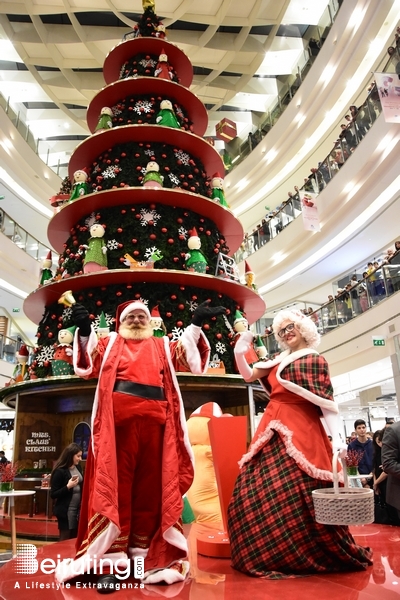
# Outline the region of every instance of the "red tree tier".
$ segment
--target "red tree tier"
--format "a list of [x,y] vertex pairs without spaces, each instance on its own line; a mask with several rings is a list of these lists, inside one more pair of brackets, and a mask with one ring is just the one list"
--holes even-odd
[[[38,324],[38,344],[31,370],[31,377],[49,377],[59,329],[72,326],[71,310],[56,302],[63,292],[71,288],[76,299],[89,310],[94,326],[98,327],[102,312],[112,332],[117,305],[130,299],[141,299],[152,309],[157,304],[169,336],[176,339],[190,322],[194,308],[209,297],[214,305],[224,305],[228,313],[203,324],[203,329],[211,345],[211,355],[223,361],[227,373],[234,373],[232,342],[234,314],[238,310],[245,314],[250,324],[262,316],[266,306],[258,294],[240,283],[232,270],[226,268],[226,256],[235,253],[243,238],[243,229],[231,211],[211,198],[210,182],[215,172],[224,173],[223,162],[216,150],[202,138],[208,125],[205,107],[188,89],[192,79],[191,65],[184,53],[161,36],[153,35],[157,28],[152,26],[150,37],[134,37],[122,42],[112,50],[105,60],[104,74],[107,85],[94,97],[88,109],[88,125],[92,134],[75,149],[69,165],[69,178],[73,181],[75,172],[80,171],[81,192],[72,196],[55,215],[49,225],[49,240],[61,255],[54,280],[39,288],[25,300],[25,313]],[[94,272],[85,271],[85,259],[94,224],[101,238],[102,267]],[[204,272],[194,272],[188,265],[188,240],[194,229],[201,242]]]

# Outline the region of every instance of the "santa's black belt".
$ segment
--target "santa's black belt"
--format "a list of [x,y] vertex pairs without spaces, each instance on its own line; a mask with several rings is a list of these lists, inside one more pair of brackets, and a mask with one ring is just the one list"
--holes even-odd
[[136,396],[146,399],[155,400],[165,400],[164,391],[162,387],[142,384],[125,380],[116,380],[113,391]]

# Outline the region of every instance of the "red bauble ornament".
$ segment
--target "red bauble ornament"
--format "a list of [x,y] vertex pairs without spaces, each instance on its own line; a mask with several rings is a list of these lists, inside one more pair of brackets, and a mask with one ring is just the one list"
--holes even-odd
[[170,312],[166,312],[166,316],[167,318],[171,318],[172,317],[172,313]]
[[136,168],[137,171],[140,172],[142,168],[139,164]]
[[154,204],[150,204],[149,207],[151,210],[155,210],[156,209],[156,205],[153,203]]
[[134,256],[138,256],[140,254],[138,250],[136,250],[133,252]]
[[119,260],[120,263],[124,263],[125,260],[124,257],[120,257]]
[[178,305],[178,309],[182,311],[185,309],[184,303],[183,305],[182,303]]
[[44,367],[48,367],[50,364],[48,360],[47,360],[45,361],[44,361],[43,365]]
[[168,229],[164,227],[161,229],[162,234],[163,233],[167,233]]
[[174,294],[173,294],[170,296],[171,300],[175,301],[177,298],[178,297]]
[[184,235],[180,235],[178,236],[179,240],[184,241],[185,240],[185,236]]
[[96,305],[100,307],[101,305],[102,307],[102,301],[101,300],[97,300],[96,303]]
[[173,243],[174,245],[174,239],[170,238],[166,241],[168,241],[168,243],[172,245]]
[[168,172],[170,171],[170,168],[167,166],[165,166],[164,169],[167,173]]
[[118,297],[122,296],[122,292],[121,291],[117,291],[116,294],[117,298]]
[[178,257],[174,257],[173,260],[175,263],[179,262],[179,258]]
[[176,322],[177,327],[181,327],[180,328],[183,326],[183,322],[180,320]]
[[137,244],[137,241],[139,241],[135,238],[134,238],[131,240],[132,244]]
[[222,338],[222,334],[221,333],[217,333],[215,337],[219,340],[223,339]]
[[135,299],[139,299],[140,298],[140,294],[138,293],[135,294]]
[[210,329],[210,325],[206,323],[203,325],[203,329],[207,331]]
[[182,224],[183,223],[183,219],[181,218],[177,218],[176,220],[178,224]]
[[210,236],[211,235],[211,231],[210,230],[206,230],[205,234],[206,232],[206,235]]
[[121,158],[125,158],[126,157],[126,153],[124,152],[121,153]]
[[153,233],[149,235],[149,238],[152,240],[156,240],[157,238],[156,234]]
[[138,212],[135,216],[139,221],[141,217],[141,216]]
[[48,339],[49,337],[50,339],[54,337],[54,335],[51,331],[46,335],[48,335]]
[[122,233],[123,231],[123,229],[122,228],[118,228],[117,231],[118,233]]

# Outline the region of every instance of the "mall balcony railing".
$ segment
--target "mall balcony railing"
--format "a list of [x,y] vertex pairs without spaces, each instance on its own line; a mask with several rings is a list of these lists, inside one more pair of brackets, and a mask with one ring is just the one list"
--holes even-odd
[[[378,91],[375,84],[371,84],[371,88],[364,102],[360,106],[354,120],[346,128],[340,132],[340,136],[329,154],[318,163],[318,168],[312,169],[312,174],[307,176],[301,189],[295,186],[295,193],[290,195],[274,210],[269,212],[257,227],[250,233],[246,233],[243,243],[234,256],[237,263],[242,261],[273,239],[302,213],[302,200],[308,194],[314,197],[323,191],[339,171],[345,162],[349,159],[381,113],[382,107]],[[393,68],[393,62],[391,58],[383,69],[383,73]]]
[[[400,252],[393,256],[392,262],[382,265],[359,282],[340,293],[332,300],[308,315],[315,323],[320,334],[324,335],[335,329],[344,325],[353,319],[369,310],[388,297],[400,291]],[[281,351],[272,333],[261,337],[270,357]],[[399,264],[394,263],[398,260]]]
[[34,259],[41,262],[47,255],[50,250],[50,248],[40,242],[18,224],[6,213],[0,208],[0,232],[4,234],[9,239],[21,249]]

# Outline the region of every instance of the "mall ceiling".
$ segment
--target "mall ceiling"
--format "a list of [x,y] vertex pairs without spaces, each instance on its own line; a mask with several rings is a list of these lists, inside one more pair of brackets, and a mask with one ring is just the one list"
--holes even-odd
[[[85,109],[92,98],[104,84],[102,68],[106,54],[133,28],[143,11],[141,0],[11,0],[0,2],[0,92],[28,125],[38,142],[39,153],[51,165],[66,165],[77,143],[88,134]],[[328,4],[337,6],[336,0],[232,0],[157,0],[155,10],[166,27],[168,41],[178,45],[189,56],[194,68],[194,79],[191,90],[199,96],[209,111],[209,125],[207,135],[215,135],[215,124],[228,115],[236,122],[242,139],[254,129],[254,114],[261,115],[276,102],[278,91],[284,82],[296,72],[296,66],[304,56],[313,28],[330,10]]]

